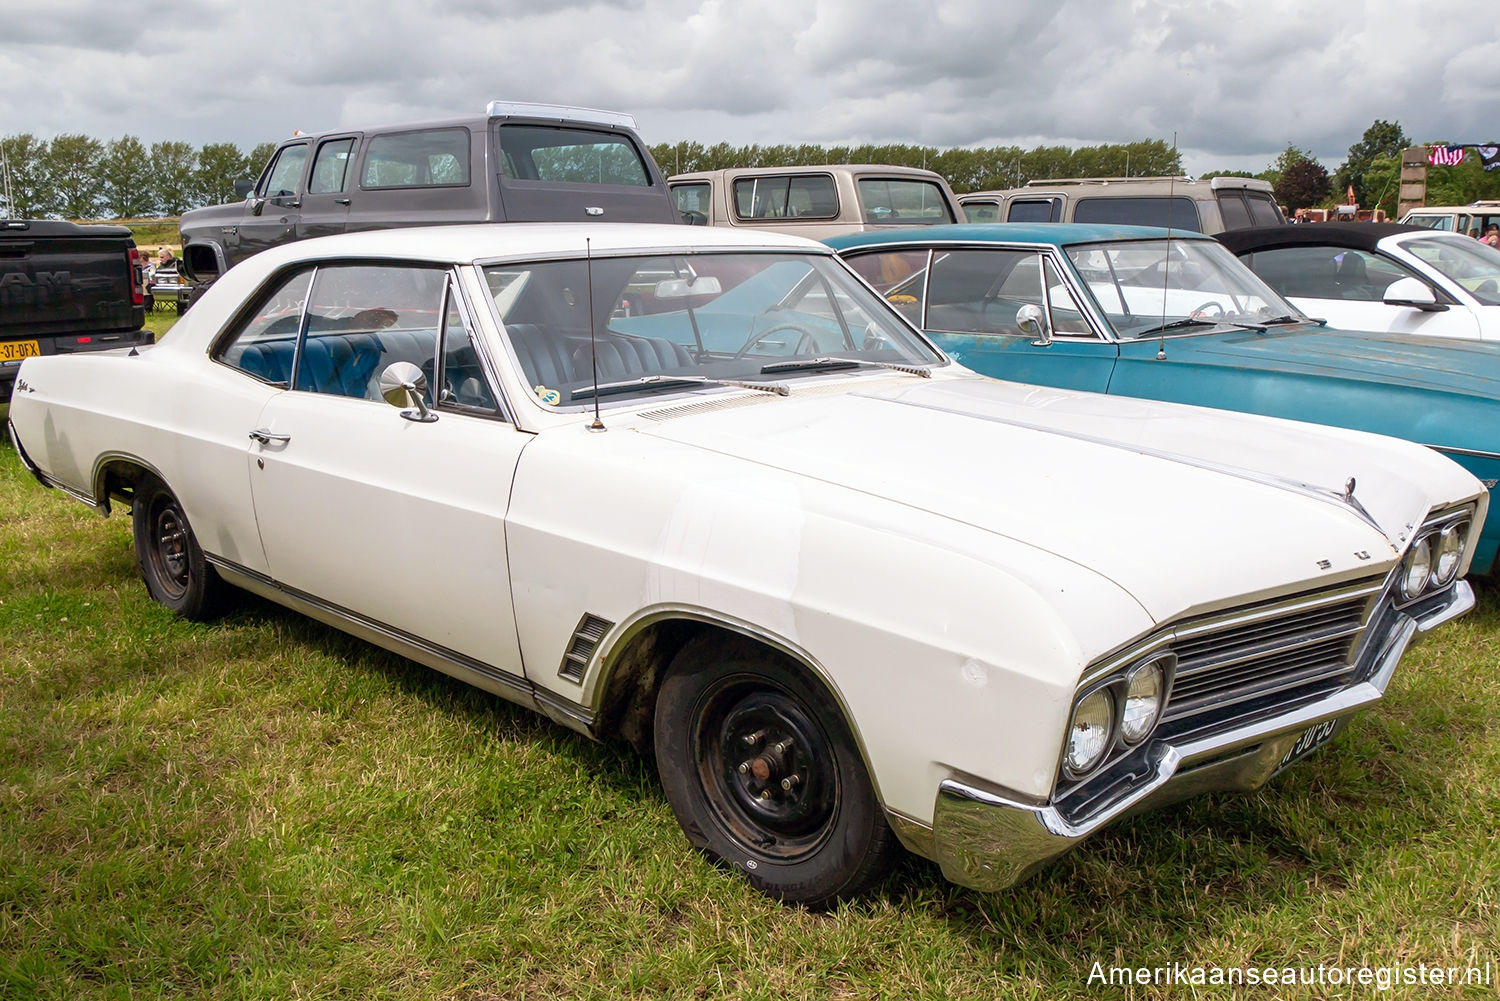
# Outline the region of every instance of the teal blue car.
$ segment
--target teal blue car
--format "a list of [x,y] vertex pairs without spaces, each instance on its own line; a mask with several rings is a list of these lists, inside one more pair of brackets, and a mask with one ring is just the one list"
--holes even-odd
[[[1500,343],[1333,329],[1288,303],[1214,239],[1194,233],[1141,227],[1049,223],[940,226],[913,232],[875,231],[827,239],[848,263],[955,360],[983,374],[1012,381],[1187,403],[1376,432],[1424,443],[1460,463],[1492,489],[1500,478]],[[1500,514],[1490,513],[1470,570],[1477,575],[1493,572],[1500,543]]]

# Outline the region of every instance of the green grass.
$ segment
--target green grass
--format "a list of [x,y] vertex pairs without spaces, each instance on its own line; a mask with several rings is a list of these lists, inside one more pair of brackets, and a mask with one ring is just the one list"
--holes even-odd
[[[213,624],[180,622],[148,600],[135,570],[127,517],[105,518],[33,482],[8,444],[0,447],[0,931],[0,998],[1102,998],[1127,994],[1089,981],[1092,966],[1500,964],[1500,594],[1485,590],[1478,610],[1412,648],[1387,697],[1327,748],[1254,795],[1215,795],[1120,824],[1004,895],[981,895],[946,884],[932,865],[911,859],[868,897],[821,916],[774,905],[689,850],[649,770],[627,749],[595,744],[486,694],[248,596]],[[1135,987],[1135,997],[1231,996],[1227,989]],[[1348,989],[1296,987],[1258,996],[1349,997]],[[1428,987],[1422,997],[1465,993]]]

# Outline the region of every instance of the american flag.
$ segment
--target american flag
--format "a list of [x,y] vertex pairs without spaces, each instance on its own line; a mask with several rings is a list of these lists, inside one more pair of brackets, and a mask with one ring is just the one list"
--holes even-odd
[[1429,163],[1436,165],[1443,165],[1450,166],[1457,165],[1462,162],[1465,156],[1465,147],[1461,145],[1438,145],[1431,147],[1429,154]]

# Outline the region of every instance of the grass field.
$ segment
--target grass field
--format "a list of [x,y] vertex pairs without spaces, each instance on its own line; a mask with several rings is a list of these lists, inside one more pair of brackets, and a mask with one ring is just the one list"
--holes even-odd
[[[148,600],[135,570],[127,516],[105,519],[28,477],[8,443],[0,446],[0,998],[1050,998],[1246,996],[1246,990],[1156,985],[1126,989],[1100,983],[1094,967],[1481,967],[1500,979],[1500,593],[1484,589],[1478,609],[1410,651],[1386,698],[1328,747],[1257,794],[1211,796],[1116,826],[1028,882],[997,896],[949,886],[930,864],[911,859],[868,897],[821,916],[775,905],[689,851],[649,769],[625,748],[596,745],[502,701],[248,596],[213,624],[180,622]],[[1323,998],[1377,993],[1324,984],[1248,991],[1250,997]],[[1403,988],[1401,996],[1494,998],[1495,986]]]

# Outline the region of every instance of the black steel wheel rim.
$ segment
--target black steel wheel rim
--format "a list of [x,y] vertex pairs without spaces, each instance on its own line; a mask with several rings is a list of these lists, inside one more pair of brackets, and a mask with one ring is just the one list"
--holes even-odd
[[834,746],[812,712],[797,696],[764,678],[749,675],[723,679],[702,694],[695,718],[692,747],[705,797],[721,829],[747,852],[771,862],[791,862],[811,854],[828,839],[838,815],[841,791]]
[[186,593],[190,579],[190,564],[188,550],[188,527],[176,503],[169,498],[159,498],[153,505],[150,514],[150,542],[149,553],[154,575],[164,591],[173,599],[180,598]]

